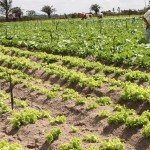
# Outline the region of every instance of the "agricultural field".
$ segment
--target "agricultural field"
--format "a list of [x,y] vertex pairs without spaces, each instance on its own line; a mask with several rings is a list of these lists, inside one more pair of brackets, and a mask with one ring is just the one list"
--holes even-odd
[[[117,18],[97,20],[99,19],[84,20],[74,19],[19,22],[0,23],[0,150],[8,149],[9,150],[111,150],[150,150],[150,44],[145,41],[145,26],[141,18],[122,18]],[[12,106],[10,94],[10,76],[12,81],[14,102],[14,110],[11,109]]]

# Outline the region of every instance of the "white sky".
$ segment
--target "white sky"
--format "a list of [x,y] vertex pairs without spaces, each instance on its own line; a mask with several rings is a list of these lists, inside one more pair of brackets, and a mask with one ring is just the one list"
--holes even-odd
[[148,6],[148,0],[13,0],[13,7],[17,6],[24,10],[24,12],[27,10],[34,10],[39,13],[43,13],[39,10],[45,5],[49,5],[50,7],[52,4],[54,9],[55,7],[57,11],[55,12],[58,14],[62,14],[66,13],[66,14],[71,13],[78,12],[76,13],[84,12],[88,12],[91,10],[89,9],[92,4],[97,4],[101,6],[103,8],[100,10],[112,10],[114,7],[116,11],[119,6],[122,9],[120,10],[127,9],[143,9],[145,5],[145,2]]

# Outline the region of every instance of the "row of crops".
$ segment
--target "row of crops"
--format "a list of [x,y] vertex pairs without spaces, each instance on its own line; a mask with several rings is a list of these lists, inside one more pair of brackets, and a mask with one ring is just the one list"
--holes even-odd
[[0,44],[9,46],[26,47],[29,49],[34,49],[47,52],[48,53],[77,56],[84,58],[88,56],[93,56],[97,60],[103,61],[106,63],[111,63],[120,64],[120,63],[142,67],[149,69],[150,64],[149,55],[150,57],[149,47],[145,46],[145,40],[144,42],[145,32],[145,26],[143,23],[142,19],[130,18],[132,19],[100,20],[92,20],[84,22],[80,20],[51,21],[40,21],[17,23],[1,23],[0,32]]
[[[53,74],[71,83],[78,83],[82,87],[88,87],[92,90],[102,86],[107,83],[108,84],[115,86],[119,86],[123,88],[122,97],[123,99],[136,101],[137,100],[144,100],[148,102],[150,101],[150,97],[149,93],[150,87],[149,85],[150,81],[150,74],[148,73],[144,73],[140,71],[136,71],[120,69],[113,67],[104,66],[99,64],[83,60],[83,66],[82,64],[82,60],[77,58],[71,59],[73,58],[67,56],[68,59],[59,56],[53,55],[48,55],[44,56],[39,52],[35,53],[27,51],[22,52],[18,49],[12,47],[11,52],[18,57],[14,56],[5,55],[1,52],[1,63],[6,62],[4,63],[8,66],[16,67],[21,69],[25,68],[38,69],[43,69],[46,73],[48,75],[53,75]],[[65,65],[69,65],[73,67],[75,66],[78,67],[82,67],[87,65],[86,71],[87,70],[89,70],[94,69],[100,71],[104,71],[101,74],[97,73],[87,77],[85,73],[79,72],[77,72],[72,69],[68,69],[64,66],[56,64],[52,64],[52,62],[57,62],[59,61]],[[24,58],[20,56],[24,56],[29,57],[33,56],[37,59],[42,60],[46,61],[45,62],[38,64],[34,62],[31,62],[30,59]],[[117,76],[121,75],[126,77],[124,77],[124,81],[113,79],[115,78],[108,78],[106,75],[114,73],[114,76]],[[145,82],[147,82],[146,87],[141,85],[142,86],[138,86],[134,81]],[[1,47],[1,51],[5,52],[6,53],[10,52],[9,48]],[[51,63],[50,65],[49,62],[51,62]]]
[[[150,61],[150,53],[148,45],[143,39],[145,31],[143,21],[139,18],[129,18],[131,19],[87,20],[62,20],[4,23],[0,23],[0,116],[0,121],[2,120],[0,128],[0,149],[17,150],[27,149],[56,150],[69,150],[73,149],[80,150],[126,150],[131,149],[136,150],[149,149],[150,127],[150,75],[149,71]],[[10,73],[12,81],[14,96],[14,110],[11,109],[9,83],[10,79],[8,75]],[[145,142],[144,146],[141,141]]]
[[[98,67],[102,65],[97,65],[97,68],[92,65],[96,63],[79,58],[74,58],[67,56],[67,60],[65,55],[64,57],[40,52],[21,51],[20,49],[1,46],[1,59],[0,63],[4,65],[0,67],[1,72],[0,74],[0,78],[6,81],[10,80],[8,78],[7,72],[11,73],[14,85],[21,83],[32,92],[34,91],[38,91],[47,97],[47,99],[52,100],[57,97],[61,97],[62,101],[73,100],[76,105],[85,105],[85,109],[88,111],[92,110],[101,106],[110,105],[113,111],[103,110],[97,112],[97,116],[100,118],[107,118],[108,124],[114,124],[125,123],[126,127],[129,128],[143,127],[143,136],[148,137],[150,136],[150,127],[149,123],[150,119],[150,111],[143,111],[141,115],[137,114],[136,110],[128,109],[124,106],[118,105],[120,104],[115,105],[113,100],[107,96],[98,97],[93,95],[88,97],[84,96],[73,89],[63,88],[58,84],[53,85],[47,84],[42,88],[39,86],[42,82],[42,77],[41,79],[33,77],[27,73],[24,73],[24,68],[35,70],[42,70],[48,75],[54,75],[68,82],[73,83],[79,83],[79,86],[84,87],[88,87],[93,91],[98,88],[102,88],[105,84],[109,84],[109,91],[114,91],[121,90],[120,94],[121,100],[131,100],[135,102],[138,100],[147,101],[149,104],[149,74],[143,72],[124,69],[120,69],[115,67],[107,67],[109,66]],[[54,117],[50,116],[48,112],[40,111],[32,109],[26,108],[17,112],[12,112],[13,119],[10,119],[13,128],[18,128],[23,125],[27,125],[29,123],[35,123],[37,119],[40,119],[44,117],[48,118],[51,124],[59,123],[63,123],[68,119],[64,116],[58,116]],[[91,66],[96,70],[101,71],[101,73],[92,74],[87,76],[84,72],[80,73],[79,70],[77,73],[77,68],[83,68],[82,61],[83,61],[85,65]],[[119,75],[125,76],[124,82],[118,79],[111,78],[107,77],[112,73],[116,75],[117,70],[120,74]],[[11,112],[10,109],[2,99],[1,108],[1,113]],[[90,139],[86,141],[99,142],[98,138],[94,135],[85,135]],[[134,83],[134,81],[147,82],[147,86],[143,85],[138,86],[138,84]],[[19,102],[15,99],[17,105],[27,107],[27,103]],[[136,76],[130,80],[129,74],[135,74],[136,72]],[[146,80],[142,79],[140,76],[145,76],[148,78]],[[91,68],[88,67],[84,70],[90,72]],[[82,143],[79,139],[72,139],[77,142]],[[53,130],[47,138],[52,136]],[[120,143],[120,146],[122,150],[124,146]],[[57,132],[61,133],[60,128]],[[70,69],[67,69],[69,64]],[[52,142],[53,138],[49,140]],[[108,141],[114,143],[116,142],[110,141]],[[9,98],[7,96],[5,99]],[[60,66],[57,63],[59,62]],[[80,65],[77,63],[80,62]],[[76,65],[74,63],[76,62]]]

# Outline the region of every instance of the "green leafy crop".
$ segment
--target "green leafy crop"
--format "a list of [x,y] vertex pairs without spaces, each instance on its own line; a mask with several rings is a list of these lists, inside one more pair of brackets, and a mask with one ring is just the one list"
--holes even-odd
[[144,137],[150,137],[150,123],[148,124],[145,126],[144,125],[144,130],[143,131]]
[[15,112],[15,111],[11,114],[13,114],[13,117],[9,119],[13,125],[13,128],[18,128],[22,125],[26,125],[30,123],[34,123],[39,119],[44,118],[49,116],[48,112],[44,111],[40,111],[35,109],[29,108],[24,108],[26,109],[19,111],[21,112]]
[[93,135],[85,135],[83,140],[84,140],[91,143],[98,143],[100,141],[98,137],[96,135],[92,134]]
[[23,150],[22,146],[21,145],[16,143],[12,144],[9,144],[8,141],[4,140],[1,140],[0,143],[0,150]]
[[99,97],[101,98],[97,98],[96,103],[101,106],[108,105],[112,104],[112,100],[108,97]]
[[78,138],[73,138],[73,140],[72,138],[68,144],[65,144],[61,145],[59,150],[83,150],[82,147],[82,140]]
[[51,130],[46,136],[46,141],[50,144],[60,136],[61,132],[60,128],[55,128]]
[[120,139],[117,138],[112,140],[106,141],[101,142],[100,149],[101,150],[124,150],[124,143],[121,142]]
[[50,124],[54,125],[57,124],[62,124],[66,121],[66,117],[65,116],[61,116],[53,117],[50,116],[49,118]]

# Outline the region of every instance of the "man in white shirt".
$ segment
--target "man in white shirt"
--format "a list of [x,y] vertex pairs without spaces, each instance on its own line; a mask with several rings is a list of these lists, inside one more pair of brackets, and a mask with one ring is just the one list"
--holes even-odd
[[146,25],[146,40],[150,41],[150,10],[149,10],[144,14],[143,18]]
[[102,14],[101,12],[97,14],[98,19],[99,18],[103,18],[103,12]]

